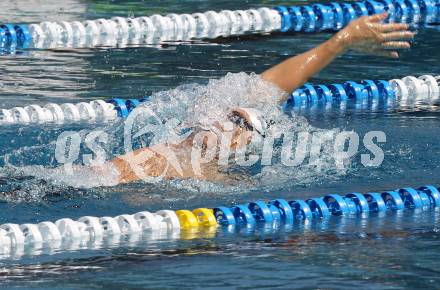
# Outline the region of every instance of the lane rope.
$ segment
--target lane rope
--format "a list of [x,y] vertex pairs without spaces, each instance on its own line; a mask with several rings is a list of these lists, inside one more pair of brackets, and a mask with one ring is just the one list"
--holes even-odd
[[430,24],[440,22],[440,0],[368,0],[360,2],[314,4],[299,6],[278,6],[273,8],[263,7],[259,9],[210,11],[190,14],[177,14],[173,13],[163,16],[158,14],[133,18],[115,17],[108,19],[87,20],[82,22],[76,21],[69,22],[63,21],[56,22],[46,21],[40,23],[26,24],[0,24],[0,48],[47,48],[62,47],[66,48],[104,46],[109,47],[157,43],[163,41],[184,41],[196,38],[200,39],[254,33],[278,31],[285,32],[291,31],[298,32],[316,32],[328,30],[336,31],[347,25],[350,21],[363,16],[384,12],[390,13],[387,21]]
[[[306,84],[291,94],[285,106],[300,107],[321,103],[331,104],[337,102],[343,103],[349,100],[354,100],[358,102],[381,102],[404,106],[416,102],[436,103],[440,98],[440,76],[424,75],[419,77],[409,76],[398,79],[393,79],[389,81],[381,80],[363,80],[359,82],[349,81],[339,84],[321,85]],[[81,102],[76,104],[68,103],[60,104],[50,103],[44,106],[34,104],[23,107],[16,107],[9,109],[0,109],[0,125],[10,124],[57,123],[82,122],[94,122],[114,120],[118,118],[125,118],[137,107],[147,101],[150,97],[145,97],[138,99],[126,99],[116,98],[109,100],[96,100],[88,102]]]
[[123,214],[113,217],[104,217],[84,216],[75,220],[68,218],[62,218],[54,222],[45,221],[35,224],[29,223],[21,224],[7,223],[0,225],[0,250],[7,252],[15,248],[31,247],[39,247],[44,244],[55,244],[76,242],[84,244],[89,241],[99,241],[120,236],[139,235],[143,233],[179,233],[196,229],[222,227],[253,227],[264,224],[277,224],[292,225],[299,221],[318,219],[325,219],[331,216],[352,216],[396,210],[412,209],[429,210],[440,206],[440,195],[439,188],[431,185],[426,185],[416,189],[408,187],[382,192],[371,192],[363,194],[355,192],[344,195],[334,194],[327,194],[322,197],[303,200],[297,199],[289,201],[282,199],[267,201],[260,200],[244,204],[240,204],[229,207],[221,206],[213,208],[199,208],[192,210],[183,209],[175,211],[171,210],[161,210],[154,213],[147,211],[143,211],[132,214]]

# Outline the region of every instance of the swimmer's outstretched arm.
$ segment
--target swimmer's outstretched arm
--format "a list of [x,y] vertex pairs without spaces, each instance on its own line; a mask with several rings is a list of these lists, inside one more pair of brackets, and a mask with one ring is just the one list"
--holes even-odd
[[381,22],[387,18],[387,13],[363,17],[353,21],[346,27],[335,35],[330,39],[317,47],[304,53],[288,59],[262,73],[262,78],[275,84],[283,90],[287,92],[291,92],[302,85],[333,61],[336,57],[344,53],[350,49],[382,56],[397,58],[399,57],[397,50],[410,48],[409,42],[414,36],[413,32],[408,31],[408,25],[399,23],[395,23],[385,24]]
[[127,183],[147,178],[159,177],[160,176],[165,179],[184,178],[188,178],[188,164],[178,162],[180,161],[176,156],[170,160],[166,157],[172,156],[182,147],[182,143],[178,146],[170,146],[163,144],[159,144],[152,147],[139,149],[127,154],[117,157],[109,162],[118,173],[118,183]]
[[[201,139],[196,138],[196,133],[190,136],[181,142],[176,144],[158,144],[151,147],[138,149],[130,153],[115,158],[103,166],[106,167],[110,166],[118,172],[118,183],[126,183],[149,178],[159,177],[165,179],[182,179],[195,178],[201,180],[207,180],[214,181],[223,180],[224,176],[218,171],[218,163],[216,157],[209,162],[193,163],[192,149],[196,143],[198,148],[202,148],[202,143],[209,142],[205,138],[217,141],[217,137],[213,132],[205,131]],[[249,144],[251,133],[242,128],[238,128],[233,131],[230,142],[230,149],[235,150]]]
[[[211,168],[213,164],[201,164],[201,170],[200,174],[196,174],[192,165],[191,149],[194,147],[194,134],[179,143],[173,144],[157,144],[147,148],[141,148],[121,156],[117,157],[110,161],[104,166],[110,166],[118,172],[118,183],[127,183],[143,179],[146,180],[151,178],[160,177],[160,179],[182,179],[195,178],[205,180],[214,180],[218,179],[218,173],[217,168]],[[231,146],[238,146],[237,143],[242,140],[231,140]],[[211,133],[213,138],[218,138],[211,132],[206,132],[206,136]]]

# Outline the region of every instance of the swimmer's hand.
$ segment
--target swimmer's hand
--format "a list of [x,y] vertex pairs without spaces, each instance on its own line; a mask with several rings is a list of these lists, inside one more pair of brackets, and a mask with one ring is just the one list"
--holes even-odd
[[398,50],[410,48],[410,42],[409,41],[413,39],[415,34],[407,29],[410,27],[406,24],[400,23],[390,23],[386,24],[382,22],[387,18],[388,14],[385,13],[369,16],[365,16],[353,21],[336,35],[334,39],[342,45],[345,50],[352,50],[365,53],[394,58],[398,58],[399,56]]
[[[362,17],[353,21],[330,39],[318,46],[308,51],[296,56],[292,57],[268,69],[261,74],[263,79],[276,85],[283,90],[287,92],[291,92],[298,88],[308,81],[316,74],[332,62],[335,58],[349,50],[395,58],[399,57],[398,50],[410,48],[410,40],[414,38],[414,33],[408,30],[408,25],[396,23],[384,24],[383,21],[387,18],[388,14],[384,13],[371,16]],[[280,104],[288,98],[289,94],[284,94],[284,97],[280,99]]]

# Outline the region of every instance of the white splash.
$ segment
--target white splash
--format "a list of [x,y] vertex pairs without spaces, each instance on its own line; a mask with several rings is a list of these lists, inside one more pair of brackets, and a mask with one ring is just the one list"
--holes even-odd
[[[228,74],[224,78],[209,81],[207,85],[197,84],[186,84],[170,90],[155,93],[145,105],[152,110],[163,120],[175,118],[181,121],[180,127],[195,127],[210,128],[215,121],[226,121],[231,108],[238,107],[251,107],[260,110],[272,123],[268,134],[275,136],[280,133],[293,132],[326,132],[310,125],[305,118],[297,116],[287,116],[281,109],[278,103],[285,93],[275,86],[261,79],[260,75],[243,73]],[[224,183],[215,183],[197,180],[183,180],[163,181],[162,185],[178,190],[182,190],[201,193],[206,191],[222,194],[236,192],[241,192],[254,189],[264,190],[281,188],[296,184],[302,184],[314,182],[328,178],[335,178],[347,172],[335,170],[334,161],[330,156],[332,152],[324,147],[318,166],[310,165],[291,167],[283,166],[276,157],[272,165],[257,169],[241,169],[234,167],[230,169],[221,167],[220,171],[226,171]],[[6,164],[22,175],[31,176],[58,186],[68,186],[76,188],[93,188],[105,186],[113,186],[117,184],[117,173],[112,169],[104,170],[98,173],[85,167],[76,167],[73,173],[67,175],[63,168],[49,168],[41,166],[21,164],[17,166]],[[100,129],[114,136],[122,136],[123,121]],[[120,151],[121,140],[112,140],[113,152]],[[167,137],[162,136],[157,143]]]

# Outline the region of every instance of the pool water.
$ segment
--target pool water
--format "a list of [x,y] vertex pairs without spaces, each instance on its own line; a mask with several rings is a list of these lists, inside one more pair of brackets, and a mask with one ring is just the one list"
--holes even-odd
[[[440,281],[439,242],[440,210],[422,212],[408,211],[358,217],[335,217],[325,222],[297,223],[292,227],[244,229],[191,232],[174,235],[130,237],[97,245],[73,246],[69,249],[45,249],[2,257],[0,272],[2,288],[74,289],[175,289],[243,289],[247,288],[278,289],[309,288],[334,289],[364,289],[437,288]],[[110,124],[30,125],[2,126],[0,142],[0,222],[33,223],[65,217],[76,218],[87,215],[110,216],[148,210],[212,207],[264,199],[283,198],[289,200],[321,196],[326,193],[340,193],[377,191],[428,184],[439,185],[440,113],[437,106],[426,106],[407,109],[366,108],[360,109],[349,105],[345,110],[336,106],[330,109],[312,108],[292,113],[306,118],[295,121],[323,130],[353,130],[363,136],[365,132],[383,130],[388,140],[382,147],[386,157],[380,167],[363,167],[357,154],[348,170],[336,174],[325,167],[320,172],[296,167],[286,174],[276,170],[265,180],[224,187],[220,184],[197,183],[152,185],[140,182],[112,187],[81,186],[82,180],[76,180],[74,184],[61,184],[37,174],[36,165],[55,166],[53,145],[58,135],[65,130],[88,132],[94,129],[119,132],[118,126]],[[313,47],[329,37],[328,33],[230,37],[224,39],[121,49],[86,49],[28,50],[0,57],[0,109],[31,104],[78,102],[83,100],[139,97],[159,93],[164,94],[180,85],[207,84],[210,80],[223,78],[227,73],[259,73],[290,55],[295,55]],[[4,0],[0,5],[4,22],[37,22],[45,20],[67,20],[117,16],[162,14],[296,4],[291,1],[171,1],[89,1],[69,0],[61,6],[57,1],[17,1]],[[338,59],[311,81],[316,84],[366,79],[390,79],[410,75],[437,74],[440,40],[437,26],[419,29],[412,49],[403,53],[398,61],[350,53]],[[33,174],[28,174],[22,168],[34,168]],[[240,84],[240,75],[233,75],[234,81]]]

